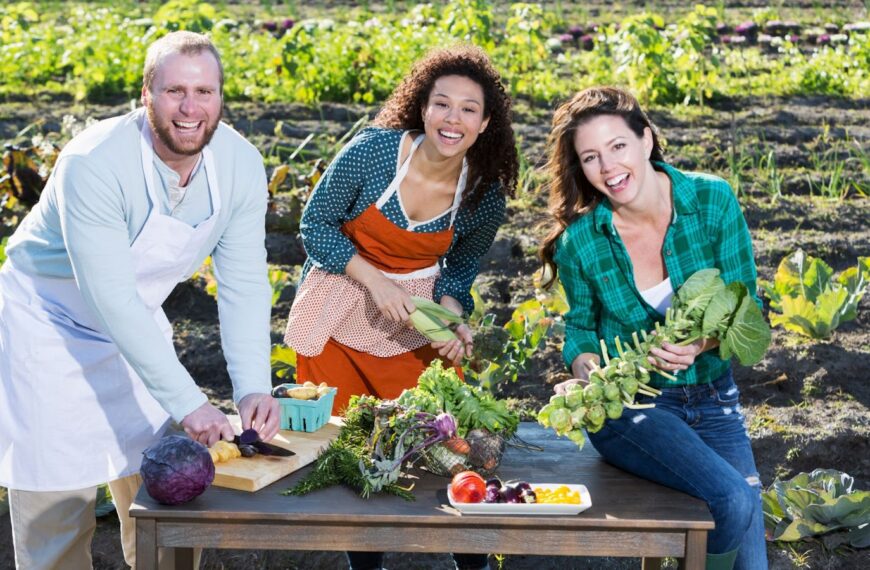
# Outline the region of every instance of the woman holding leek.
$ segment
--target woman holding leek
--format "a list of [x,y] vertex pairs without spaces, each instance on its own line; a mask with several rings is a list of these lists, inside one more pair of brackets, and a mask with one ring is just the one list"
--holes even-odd
[[[718,268],[725,283],[740,281],[748,287],[756,302],[756,272],[749,233],[739,206],[727,182],[713,176],[680,171],[664,162],[657,131],[632,95],[613,87],[583,89],[555,112],[550,140],[550,208],[555,221],[542,246],[541,256],[553,279],[560,277],[569,301],[563,357],[575,378],[556,387],[560,394],[572,383],[585,382],[600,358],[599,338],[613,344],[615,337],[630,338],[633,332],[651,330],[661,321],[675,291],[698,269]],[[759,479],[729,363],[718,358],[718,341],[701,339],[684,347],[668,343],[651,350],[650,365],[675,380],[654,373],[651,384],[663,392],[649,409],[625,409],[621,418],[608,420],[598,432],[589,434],[590,441],[608,462],[635,474],[706,500],[717,526],[708,539],[707,569],[763,569],[767,567]]]
[[[416,63],[375,118],[373,127],[364,129],[343,148],[320,179],[303,213],[300,230],[308,257],[288,321],[285,342],[297,351],[297,380],[324,381],[337,388],[338,409],[343,409],[351,395],[367,394],[391,400],[417,384],[418,376],[438,356],[454,364],[471,352],[471,333],[467,326],[458,327],[456,341],[433,342],[407,325],[410,313],[415,310],[412,295],[434,300],[458,315],[474,309],[470,289],[478,271],[479,258],[487,252],[504,218],[506,196],[514,190],[519,165],[511,122],[511,101],[488,57],[480,48],[461,47],[434,51]],[[348,553],[352,570],[380,567],[382,553]],[[487,568],[486,555],[454,555],[457,568]]]
[[456,340],[434,343],[408,325],[409,314],[416,309],[411,296],[430,298],[458,315],[474,309],[470,289],[479,269],[479,258],[487,252],[504,218],[506,195],[513,192],[519,168],[511,119],[511,101],[488,57],[481,49],[466,46],[434,51],[416,63],[374,119],[374,126],[361,131],[338,154],[313,191],[301,218],[301,234],[308,257],[288,321],[285,342],[297,351],[297,378],[338,386],[338,410],[356,393],[392,399],[416,384],[418,376],[437,356],[455,364],[471,351],[471,333],[467,326],[459,326]]

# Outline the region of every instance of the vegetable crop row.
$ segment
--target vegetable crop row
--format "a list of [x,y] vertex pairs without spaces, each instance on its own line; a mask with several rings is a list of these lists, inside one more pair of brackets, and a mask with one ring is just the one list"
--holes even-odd
[[586,85],[606,83],[626,84],[647,103],[673,104],[699,102],[721,95],[803,93],[836,94],[858,96],[869,91],[870,34],[859,28],[842,44],[822,46],[808,55],[787,43],[774,55],[755,47],[737,47],[720,43],[716,9],[701,6],[669,23],[655,13],[634,14],[617,23],[595,27],[594,33],[583,35],[585,48],[559,39],[560,18],[536,4],[515,3],[497,16],[494,3],[481,0],[454,0],[441,7],[423,3],[402,14],[381,14],[341,21],[325,18],[286,21],[272,30],[256,21],[235,20],[211,5],[184,0],[174,0],[139,18],[131,18],[127,9],[76,5],[61,13],[42,16],[32,4],[24,2],[0,6],[0,94],[18,95],[35,91],[69,93],[79,100],[121,96],[137,96],[146,45],[175,28],[208,32],[223,54],[226,73],[225,93],[232,99],[313,103],[325,101],[373,103],[384,99],[417,58],[430,48],[467,40],[489,50],[514,95],[547,104]]

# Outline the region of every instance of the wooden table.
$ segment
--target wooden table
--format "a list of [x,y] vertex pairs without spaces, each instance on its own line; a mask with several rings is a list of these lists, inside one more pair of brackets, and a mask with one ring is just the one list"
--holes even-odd
[[518,436],[527,442],[543,447],[543,452],[509,447],[497,474],[503,479],[522,479],[537,483],[583,483],[589,488],[593,507],[576,516],[462,516],[448,504],[446,492],[447,479],[423,473],[414,485],[415,502],[387,495],[364,500],[345,487],[333,487],[302,497],[286,497],[279,494],[310,470],[311,466],[255,493],[212,487],[194,501],[174,507],[159,505],[141,488],[129,514],[137,520],[137,569],[156,569],[157,547],[175,548],[177,568],[190,568],[193,547],[251,549],[333,550],[424,552],[455,552],[543,555],[644,557],[644,568],[655,567],[662,556],[682,558],[681,566],[691,570],[704,568],[707,532],[715,526],[705,503],[682,493],[630,475],[605,463],[589,444],[579,453],[574,444],[532,423],[522,423]]

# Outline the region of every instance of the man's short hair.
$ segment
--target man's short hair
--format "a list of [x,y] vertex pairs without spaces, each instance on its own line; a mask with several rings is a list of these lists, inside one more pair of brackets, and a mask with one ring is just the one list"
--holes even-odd
[[156,72],[159,66],[166,57],[173,54],[179,54],[191,56],[207,51],[213,55],[218,65],[221,93],[224,82],[224,72],[219,52],[210,39],[205,35],[187,31],[176,31],[170,33],[151,44],[147,49],[143,73],[143,85],[150,93]]

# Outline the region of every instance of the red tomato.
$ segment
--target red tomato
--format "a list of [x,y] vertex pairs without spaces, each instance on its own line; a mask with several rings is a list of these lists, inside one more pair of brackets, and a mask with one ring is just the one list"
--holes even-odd
[[486,484],[484,479],[478,474],[472,471],[465,471],[457,474],[453,477],[451,484],[451,490],[454,501],[462,503],[478,503],[483,501],[486,491]]

